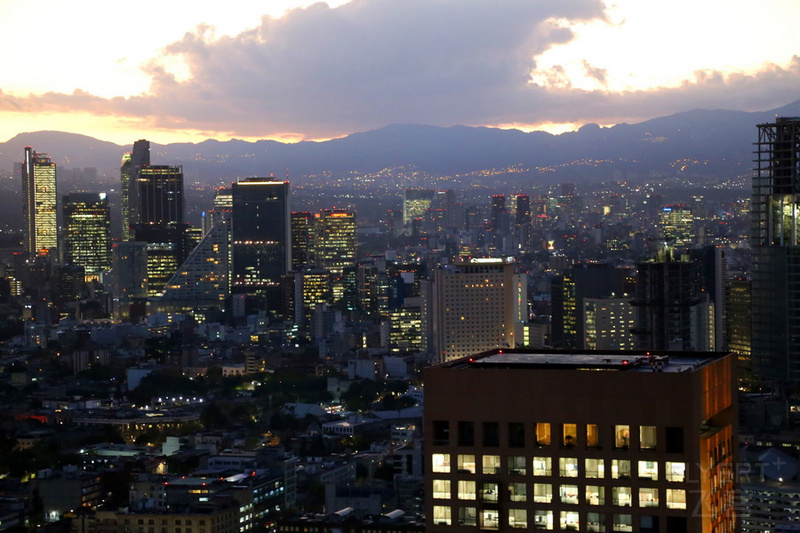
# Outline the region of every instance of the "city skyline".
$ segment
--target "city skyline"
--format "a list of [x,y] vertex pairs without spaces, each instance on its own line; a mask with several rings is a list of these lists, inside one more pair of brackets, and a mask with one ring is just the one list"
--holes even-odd
[[[800,21],[800,8],[789,0],[773,0],[760,4],[711,1],[701,5],[673,3],[668,11],[630,0],[607,0],[470,2],[454,5],[443,0],[394,3],[383,0],[340,1],[312,4],[302,0],[270,2],[269,11],[240,1],[214,6],[163,5],[148,1],[125,16],[126,26],[147,28],[131,40],[118,31],[119,14],[112,7],[90,0],[64,7],[42,0],[22,7],[9,5],[0,8],[7,30],[0,39],[9,48],[24,39],[16,31],[33,11],[41,40],[26,39],[26,53],[13,55],[0,67],[5,82],[0,88],[1,139],[23,131],[64,129],[118,142],[144,137],[160,142],[270,138],[289,141],[333,138],[398,122],[440,125],[479,125],[562,131],[590,121],[604,125],[637,121],[699,107],[725,107],[744,111],[779,106],[795,95],[800,73],[798,39],[790,29]],[[65,31],[90,24],[92,32]],[[26,69],[31,57],[42,66]]]

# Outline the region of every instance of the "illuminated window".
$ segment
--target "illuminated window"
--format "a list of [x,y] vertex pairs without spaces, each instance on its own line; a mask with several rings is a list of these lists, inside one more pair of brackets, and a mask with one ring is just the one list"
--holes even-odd
[[551,457],[533,457],[533,476],[551,476],[552,474]]
[[681,482],[685,481],[686,462],[669,462],[669,461],[665,463],[665,467],[666,471],[665,474],[667,481],[676,482]]
[[523,502],[527,501],[527,485],[524,483],[509,483],[508,486],[509,501],[516,502]]
[[552,485],[548,484],[534,483],[533,488],[533,498],[535,503],[550,503],[552,500]]
[[656,449],[657,440],[656,435],[656,426],[640,426],[640,450],[652,450]]
[[553,530],[554,522],[553,515],[553,511],[538,510],[534,510],[534,522],[533,524],[535,529],[544,530]]
[[451,508],[448,506],[433,506],[433,520],[436,525],[451,525]]
[[628,449],[630,442],[630,427],[627,425],[615,425],[615,448],[622,449]]
[[586,424],[586,446],[590,448],[595,448],[600,447],[599,432],[597,424]]
[[450,454],[432,454],[432,460],[431,458],[432,467],[432,471],[436,473],[450,473]]
[[586,501],[588,505],[605,505],[605,487],[592,485],[587,485],[585,493],[586,493]]
[[667,508],[672,509],[686,509],[686,491],[682,489],[667,489],[666,494],[666,504]]
[[524,509],[508,509],[508,523],[509,527],[514,528],[518,528],[527,529],[528,522],[527,521],[527,511]]
[[481,501],[486,502],[498,502],[498,484],[493,482],[485,482],[481,484]]
[[658,463],[654,461],[638,461],[638,477],[641,479],[645,479],[658,480]]
[[632,491],[630,487],[612,487],[612,505],[621,506],[632,506]]
[[500,473],[501,466],[500,461],[500,455],[483,455],[482,458],[482,474],[496,474]]
[[562,530],[574,530],[576,531],[580,529],[579,513],[575,511],[561,511],[560,516],[560,526]]
[[474,507],[460,507],[458,513],[458,525],[463,526],[477,526],[477,509]]
[[495,530],[499,529],[499,511],[495,510],[482,509],[481,512],[481,529],[490,530]]
[[551,445],[551,432],[549,423],[536,423],[536,441],[537,445],[542,446],[547,446]]
[[476,481],[460,480],[458,482],[458,498],[462,500],[476,500]]
[[659,502],[658,493],[658,489],[654,488],[639,488],[639,507],[658,507]]
[[604,459],[585,459],[585,478],[604,478]]
[[562,477],[578,477],[578,458],[561,457],[559,460],[559,475]]
[[576,445],[577,424],[562,424],[562,440],[561,445],[565,447],[570,447]]
[[450,499],[450,480],[441,480],[433,479],[433,499]]
[[621,460],[613,459],[611,467],[611,479],[629,479],[631,475],[631,469],[629,460]]
[[572,504],[578,504],[579,500],[578,485],[560,485],[559,490],[559,494],[561,503]]
[[508,460],[508,474],[515,474],[526,475],[526,458],[523,456],[509,456],[507,460]]
[[476,468],[475,455],[467,454],[459,454],[457,457],[457,468],[459,473],[467,473],[476,474]]

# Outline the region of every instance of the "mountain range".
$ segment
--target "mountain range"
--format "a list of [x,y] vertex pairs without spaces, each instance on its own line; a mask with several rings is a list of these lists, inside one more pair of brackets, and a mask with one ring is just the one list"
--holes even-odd
[[[289,175],[294,182],[322,173],[374,172],[385,168],[407,166],[435,174],[451,174],[512,167],[578,180],[604,180],[615,176],[684,175],[732,177],[751,173],[754,143],[757,139],[756,124],[774,121],[775,116],[800,116],[800,100],[777,109],[755,112],[698,109],[637,123],[602,127],[592,124],[584,126],[577,131],[555,135],[539,131],[527,133],[517,130],[462,126],[444,127],[409,124],[399,124],[323,142],[280,143],[276,141],[208,140],[198,143],[151,144],[152,164],[182,165],[187,178],[204,183],[219,183],[246,176]],[[132,148],[78,134],[52,131],[20,133],[0,146],[0,170],[13,170],[22,157],[24,146],[29,145],[39,152],[49,153],[61,168],[94,167],[111,179],[117,177],[121,156]]]

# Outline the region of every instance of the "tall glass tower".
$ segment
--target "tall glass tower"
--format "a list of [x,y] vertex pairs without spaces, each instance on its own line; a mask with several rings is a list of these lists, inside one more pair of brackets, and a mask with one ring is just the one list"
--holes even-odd
[[110,207],[106,193],[72,193],[63,197],[62,207],[63,215],[63,260],[65,264],[83,266],[87,280],[94,280],[99,278],[100,273],[111,268]]
[[58,245],[57,197],[56,186],[56,165],[47,154],[36,153],[29,145],[24,152],[24,160],[21,166],[23,199],[23,217],[25,224],[25,248],[28,253],[35,254],[44,249],[55,251]]
[[754,373],[765,386],[783,388],[790,392],[797,391],[800,383],[800,118],[788,118],[780,117],[774,123],[758,124],[758,140],[756,144],[755,174],[753,180],[752,215],[752,290],[751,294],[752,312],[752,361]]
[[232,292],[236,294],[246,294],[264,298],[267,310],[280,312],[283,304],[281,281],[291,267],[290,213],[289,206],[289,183],[274,178],[252,177],[232,184],[233,209],[232,214]]

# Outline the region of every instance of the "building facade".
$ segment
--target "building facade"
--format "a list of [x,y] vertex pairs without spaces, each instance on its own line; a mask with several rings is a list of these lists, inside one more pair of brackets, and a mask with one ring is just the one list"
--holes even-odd
[[737,417],[735,360],[727,353],[687,353],[652,356],[643,352],[587,352],[496,350],[428,368],[425,372],[425,412],[424,417],[427,532],[533,529],[553,531],[706,533],[735,531],[734,494],[734,452],[737,447]]
[[63,237],[62,256],[65,264],[84,267],[87,280],[98,280],[101,273],[111,268],[111,258],[110,207],[106,193],[72,193],[63,197],[62,205],[63,219]]
[[434,352],[434,360],[441,362],[495,348],[515,348],[515,326],[518,322],[527,321],[526,313],[527,291],[525,277],[516,273],[514,259],[473,259],[437,269],[434,274],[432,316]]
[[56,163],[46,154],[36,152],[29,145],[24,152],[24,160],[21,165],[23,202],[23,213],[25,236],[25,249],[30,254],[37,254],[42,250],[56,251],[58,244],[58,224],[56,178]]
[[756,166],[753,181],[751,245],[752,263],[751,303],[752,307],[751,355],[754,375],[766,386],[797,391],[800,380],[800,277],[800,233],[798,227],[800,220],[800,183],[796,172],[800,164],[800,118],[779,117],[775,122],[758,125],[758,140],[756,146]]
[[273,178],[253,177],[232,184],[233,207],[232,222],[232,291],[237,294],[247,294],[265,299],[267,308],[271,310],[277,310],[282,307],[281,280],[291,268],[290,216],[289,203],[289,182]]

